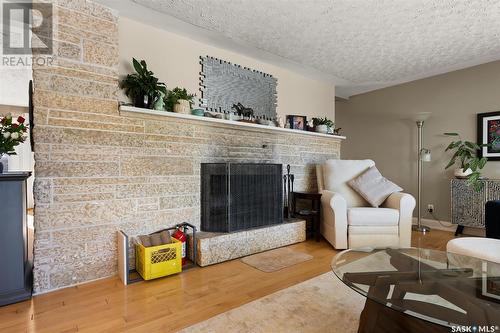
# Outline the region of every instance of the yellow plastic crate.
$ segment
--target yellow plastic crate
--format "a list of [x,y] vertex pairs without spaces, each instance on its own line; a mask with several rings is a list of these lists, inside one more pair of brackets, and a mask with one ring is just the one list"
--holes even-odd
[[182,242],[174,238],[171,239],[174,243],[150,247],[145,247],[141,244],[136,244],[136,270],[141,275],[144,280],[149,280],[181,272],[182,270],[182,263],[181,252]]

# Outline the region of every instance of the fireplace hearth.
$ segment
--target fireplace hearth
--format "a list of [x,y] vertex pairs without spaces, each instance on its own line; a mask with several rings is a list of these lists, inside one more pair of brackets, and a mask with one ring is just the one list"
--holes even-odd
[[244,230],[283,223],[283,191],[282,164],[232,163],[202,163],[201,168],[201,230],[209,232],[231,232]]

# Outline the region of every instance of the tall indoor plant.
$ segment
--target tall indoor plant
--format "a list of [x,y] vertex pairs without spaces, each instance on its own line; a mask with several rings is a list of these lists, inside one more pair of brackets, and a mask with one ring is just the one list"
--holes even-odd
[[445,168],[446,169],[458,164],[459,168],[455,170],[454,174],[458,178],[467,178],[469,185],[473,186],[476,191],[480,191],[484,184],[480,181],[481,171],[487,163],[487,159],[485,157],[479,158],[477,155],[478,150],[483,146],[488,146],[486,145],[479,145],[473,142],[462,140],[458,133],[444,133],[444,135],[458,138],[458,140],[450,142],[445,151],[455,151],[449,162]]
[[14,121],[11,114],[8,114],[0,118],[0,173],[7,171],[8,167],[7,167],[8,158],[7,160],[8,155],[15,155],[15,147],[22,143],[26,140],[26,136],[27,128],[25,124],[25,119],[21,116],[18,117],[16,121]]
[[149,70],[145,61],[141,60],[140,62],[133,58],[132,62],[136,73],[128,74],[120,83],[120,87],[125,90],[125,94],[131,99],[136,107],[148,108],[152,108],[157,99],[161,98],[167,94],[167,90],[166,86],[163,82],[159,82],[159,78],[155,77],[153,72]]

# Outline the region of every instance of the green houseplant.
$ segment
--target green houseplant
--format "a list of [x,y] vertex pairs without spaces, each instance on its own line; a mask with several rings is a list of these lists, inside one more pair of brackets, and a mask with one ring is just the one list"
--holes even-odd
[[481,173],[480,170],[483,169],[487,162],[487,158],[479,158],[477,155],[477,151],[483,146],[488,146],[486,145],[479,145],[473,142],[462,140],[458,133],[444,133],[444,135],[458,138],[458,140],[450,142],[445,151],[455,151],[445,169],[452,167],[458,163],[460,168],[455,170],[455,176],[458,178],[466,178],[470,186],[472,186],[476,191],[480,191],[484,185],[480,180]]
[[120,87],[124,89],[125,93],[133,102],[136,107],[151,108],[157,99],[167,94],[167,90],[166,86],[163,82],[159,82],[159,78],[155,77],[153,72],[148,69],[145,61],[141,60],[140,62],[133,58],[132,62],[136,73],[128,74],[120,83]]
[[182,113],[190,113],[191,104],[193,103],[194,94],[191,94],[184,88],[177,87],[172,90],[168,92],[165,98],[165,102],[167,110]]
[[316,132],[324,133],[328,133],[330,128],[331,129],[333,130],[334,126],[334,122],[325,117],[326,118],[313,118],[313,123]]

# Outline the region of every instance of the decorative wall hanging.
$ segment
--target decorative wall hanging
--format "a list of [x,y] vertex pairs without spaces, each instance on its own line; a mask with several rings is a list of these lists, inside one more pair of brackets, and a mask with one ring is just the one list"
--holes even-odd
[[271,75],[227,62],[210,56],[200,57],[201,61],[202,69],[200,73],[200,90],[202,94],[202,98],[199,105],[211,112],[218,112],[227,114],[236,112],[234,105],[242,105],[246,108],[253,110],[253,116],[257,118],[270,119],[276,119],[277,90],[277,79]]
[[483,113],[477,114],[477,126],[478,144],[480,145],[487,144],[489,145],[485,147],[481,147],[479,154],[480,157],[487,157],[491,161],[500,161],[500,112],[491,112],[489,113]]

